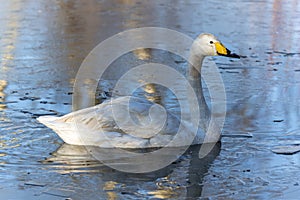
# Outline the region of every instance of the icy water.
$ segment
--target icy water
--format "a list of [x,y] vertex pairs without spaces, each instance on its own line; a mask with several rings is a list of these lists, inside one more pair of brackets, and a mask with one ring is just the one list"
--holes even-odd
[[[43,1],[29,0],[1,1],[0,10],[0,53],[1,57],[0,80],[0,199],[298,199],[300,192],[300,153],[278,154],[272,152],[282,146],[285,151],[300,144],[300,109],[299,105],[300,89],[300,49],[298,44],[300,39],[300,5],[297,0],[283,1],[278,0],[254,1],[223,1],[219,0],[205,1],[139,1],[123,0],[105,1],[89,0],[85,1],[75,0],[70,1],[64,0]],[[199,146],[192,147],[174,163],[163,169],[149,174],[131,174],[119,172],[104,165],[89,155],[85,148],[64,144],[54,132],[37,122],[36,117],[43,115],[64,115],[72,110],[72,88],[77,71],[84,58],[98,43],[119,32],[132,28],[146,26],[159,26],[179,31],[194,38],[201,32],[210,32],[218,36],[225,45],[233,51],[248,57],[240,60],[232,60],[224,58],[215,58],[223,79],[227,97],[227,115],[221,143],[204,159],[198,159]],[[154,52],[153,56],[158,55],[156,59],[183,69],[186,64],[171,54]],[[129,66],[136,61],[129,56],[114,62],[115,65]]]

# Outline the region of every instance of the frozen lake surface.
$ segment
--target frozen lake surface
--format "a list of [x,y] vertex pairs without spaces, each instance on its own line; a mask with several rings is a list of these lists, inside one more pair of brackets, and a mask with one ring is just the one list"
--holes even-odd
[[[272,0],[260,1],[236,0],[228,2],[219,0],[206,1],[188,0],[171,1],[91,0],[86,1],[80,0],[29,1],[12,0],[0,2],[0,54],[1,58],[0,79],[0,199],[85,199],[267,199],[298,199],[300,192],[300,153],[295,153],[299,151],[300,139],[300,49],[298,44],[300,39],[300,4],[298,0],[282,1]],[[230,50],[248,57],[240,60],[232,60],[225,58],[214,58],[224,81],[227,98],[227,113],[222,140],[208,156],[202,160],[198,158],[199,146],[194,146],[170,166],[155,172],[146,174],[130,174],[116,171],[96,160],[82,147],[67,145],[52,131],[37,122],[36,117],[43,115],[62,115],[72,111],[72,91],[75,77],[82,61],[93,48],[102,41],[115,34],[128,29],[148,26],[156,26],[176,30],[194,38],[200,33],[207,32],[214,33]],[[152,51],[153,59],[182,69],[187,65],[177,57],[166,52]],[[116,61],[113,65],[117,66],[122,65],[119,71],[138,62],[129,55]],[[100,84],[104,91],[110,86]],[[119,76],[116,72],[106,76]],[[165,103],[172,103],[171,98]]]

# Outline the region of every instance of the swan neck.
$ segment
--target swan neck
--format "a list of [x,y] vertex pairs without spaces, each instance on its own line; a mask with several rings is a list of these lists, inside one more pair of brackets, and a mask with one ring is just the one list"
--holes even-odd
[[200,79],[201,81],[201,74],[202,64],[205,57],[203,56],[201,56],[195,55],[192,51],[189,59],[189,74],[188,74],[190,79]]
[[201,74],[202,64],[204,60],[205,56],[198,56],[194,54],[191,52],[189,63],[188,74],[188,79],[198,100],[198,103],[200,115],[200,126],[206,130],[208,126],[208,122],[210,117],[210,112],[209,110],[203,94],[202,84],[201,79]]
[[201,78],[201,71],[202,65],[204,58],[204,56],[198,56],[191,54],[190,58],[188,75],[188,79],[191,85],[195,92],[198,99],[200,105],[203,104],[206,106],[205,98],[204,98],[203,94]]

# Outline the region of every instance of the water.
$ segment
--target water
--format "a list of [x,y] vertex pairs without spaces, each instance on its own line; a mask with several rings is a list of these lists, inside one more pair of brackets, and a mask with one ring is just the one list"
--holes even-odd
[[[0,197],[4,199],[10,198],[21,199],[103,199],[183,199],[187,197],[195,199],[296,199],[299,195],[299,154],[288,155],[276,154],[271,151],[275,146],[296,144],[300,144],[299,108],[300,74],[299,70],[300,50],[297,44],[299,40],[299,20],[300,6],[297,0],[287,2],[271,0],[265,1],[236,1],[226,2],[217,0],[209,1],[133,1],[129,0],[103,1],[92,0],[88,1],[32,1],[11,0],[1,2],[0,52],[1,56],[0,79]],[[211,32],[218,36],[228,48],[248,57],[240,60],[230,60],[226,58],[215,58],[226,88],[227,102],[227,115],[223,133],[230,136],[222,138],[222,143],[203,161],[197,157],[198,147],[191,148],[180,159],[164,169],[148,174],[128,174],[116,171],[95,160],[81,147],[65,145],[57,135],[37,122],[36,117],[47,114],[54,115],[64,115],[72,110],[72,88],[77,70],[85,57],[98,43],[118,32],[132,28],[146,26],[158,26],[177,30],[193,38],[201,32]],[[183,69],[186,65],[172,55],[155,53],[160,60]],[[122,58],[114,64],[132,65],[133,60]],[[249,133],[254,137],[243,137]],[[239,134],[236,138],[231,136]]]

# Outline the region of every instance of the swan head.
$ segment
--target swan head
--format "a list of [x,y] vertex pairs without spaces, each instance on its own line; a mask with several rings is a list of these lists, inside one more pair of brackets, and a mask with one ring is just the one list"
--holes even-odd
[[226,48],[214,35],[207,33],[203,33],[198,36],[194,42],[192,48],[192,50],[195,55],[202,56],[223,56],[235,58],[240,58],[240,56],[236,54],[231,53],[231,51]]

